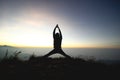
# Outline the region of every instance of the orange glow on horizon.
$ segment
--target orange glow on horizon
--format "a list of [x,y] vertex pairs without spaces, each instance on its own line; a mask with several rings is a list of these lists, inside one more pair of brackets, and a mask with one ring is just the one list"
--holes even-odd
[[[96,46],[90,45],[80,45],[82,46],[78,45],[75,45],[71,44],[73,45],[69,44],[71,45],[62,45],[62,48],[120,48],[120,46],[97,46],[95,45]],[[2,47],[2,45],[6,45],[16,47],[28,47],[31,48],[29,47],[33,48],[31,47],[36,48],[53,48],[53,45],[41,45],[43,46],[37,45],[27,45],[17,44],[11,43],[8,43],[4,44],[0,44]]]

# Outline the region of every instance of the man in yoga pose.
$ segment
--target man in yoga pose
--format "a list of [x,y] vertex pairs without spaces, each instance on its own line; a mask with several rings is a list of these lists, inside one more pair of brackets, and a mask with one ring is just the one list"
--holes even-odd
[[[58,27],[58,23],[54,29],[53,33],[54,43],[54,49],[43,57],[49,57],[51,55],[58,53],[66,57],[67,58],[71,58],[71,57],[64,53],[64,52],[61,47],[62,39],[62,34],[60,28]],[[56,33],[56,31],[57,27],[59,32]]]

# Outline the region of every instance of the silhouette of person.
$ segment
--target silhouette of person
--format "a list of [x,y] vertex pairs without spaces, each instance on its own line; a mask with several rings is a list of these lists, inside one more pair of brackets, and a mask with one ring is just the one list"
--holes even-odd
[[[62,39],[62,34],[60,28],[58,26],[58,24],[57,24],[53,31],[53,35],[54,43],[54,49],[44,56],[45,57],[49,57],[51,55],[58,53],[66,57],[67,58],[72,58],[66,54],[65,53],[62,49],[61,47]],[[56,33],[56,31],[57,27],[59,32]]]

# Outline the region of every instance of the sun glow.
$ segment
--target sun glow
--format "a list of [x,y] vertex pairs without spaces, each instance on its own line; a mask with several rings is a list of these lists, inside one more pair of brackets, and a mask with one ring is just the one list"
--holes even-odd
[[[1,22],[3,22],[1,26],[2,26],[1,30],[0,31],[0,37],[1,35],[0,40],[1,40],[0,45],[7,45],[16,46],[20,47],[18,46],[24,47],[22,46],[29,47],[53,47],[53,37],[52,33],[54,28],[58,21],[60,25],[60,29],[62,27],[64,27],[63,32],[67,32],[64,30],[68,30],[66,25],[63,20],[59,18],[61,17],[56,17],[58,16],[51,14],[53,13],[46,14],[49,13],[45,11],[41,11],[43,12],[30,8],[29,7],[26,11],[26,9],[20,12],[22,14],[15,16],[17,15],[10,17],[12,18],[4,18],[6,19]],[[63,41],[63,45],[61,46],[65,47],[69,47],[69,42],[66,40],[67,41]],[[66,38],[67,40],[67,37]]]
[[23,27],[25,28],[21,27],[16,27],[12,28],[8,29],[8,28],[3,31],[5,32],[2,32],[1,36],[6,36],[2,38],[2,41],[7,42],[7,44],[17,45],[22,46],[45,46],[49,47],[51,45],[52,41],[51,35],[49,34],[48,33],[48,32],[41,30],[34,29],[33,27]]
[[[67,15],[62,13],[64,12],[55,11],[53,7],[46,7],[46,5],[42,5],[42,4],[37,6],[35,5],[27,5],[16,8],[11,7],[10,9],[6,7],[0,7],[3,8],[3,11],[0,15],[1,16],[0,23],[0,45],[7,45],[21,47],[53,47],[53,37],[52,33],[54,28],[56,24],[59,24],[59,26],[61,30],[63,35],[62,46],[62,47],[71,48],[76,48],[80,47],[84,48],[89,47],[89,48],[94,47],[92,48],[103,47],[115,47],[119,48],[120,47],[119,42],[119,38],[115,37],[111,38],[113,36],[106,36],[108,37],[102,36],[101,32],[98,31],[93,29],[88,25],[88,28],[87,25],[83,25],[82,26],[82,21],[76,20],[78,21],[77,23],[75,18],[75,21],[70,15],[69,16],[67,11]],[[62,8],[60,11],[63,10]],[[86,23],[84,23],[83,21],[84,24],[88,24]]]

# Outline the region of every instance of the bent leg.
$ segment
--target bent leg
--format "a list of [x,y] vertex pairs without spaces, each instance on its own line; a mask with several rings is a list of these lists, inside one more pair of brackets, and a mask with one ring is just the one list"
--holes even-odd
[[67,58],[71,59],[72,58],[68,55],[61,49],[61,51],[59,53]]
[[54,54],[55,52],[54,48],[52,51],[51,51],[47,54],[43,56],[45,58],[49,57],[49,56]]

